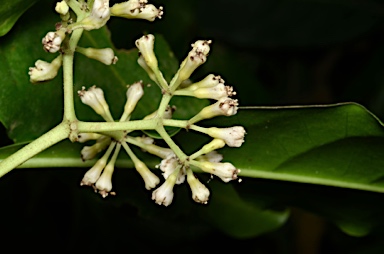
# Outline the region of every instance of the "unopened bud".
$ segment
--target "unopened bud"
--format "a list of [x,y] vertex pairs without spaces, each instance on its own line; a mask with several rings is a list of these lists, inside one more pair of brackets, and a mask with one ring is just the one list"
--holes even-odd
[[78,47],[77,46],[76,51],[88,57],[89,58],[97,60],[107,65],[115,64],[116,63],[118,59],[115,55],[112,49],[110,48],[97,49],[93,48],[86,48]]
[[116,4],[111,7],[111,15],[131,19],[144,19],[149,21],[153,21],[157,18],[161,18],[163,14],[163,8],[161,7],[157,8],[153,5],[151,4],[147,4],[148,0],[130,0],[125,2]]
[[50,80],[57,76],[58,71],[62,64],[62,55],[61,55],[56,58],[50,63],[41,60],[37,60],[35,63],[35,67],[30,67],[28,73],[30,77],[30,82],[34,83],[39,82]]
[[232,99],[228,98],[222,98],[215,103],[204,108],[196,115],[188,121],[190,123],[188,124],[193,124],[204,119],[207,119],[222,115],[227,116],[231,116],[237,114],[238,104],[237,100]]
[[159,184],[160,180],[155,174],[150,171],[146,165],[142,161],[136,160],[134,163],[136,169],[143,179],[145,183],[145,187],[148,191],[149,190],[153,188],[156,187],[157,184]]
[[126,121],[133,111],[137,104],[139,100],[140,100],[144,93],[142,81],[139,81],[129,86],[129,87],[126,93],[127,99],[126,103],[124,107],[124,112],[120,120],[121,121]]
[[154,42],[155,38],[153,34],[149,34],[143,36],[135,42],[136,45],[143,57],[148,67],[154,70],[158,69],[158,62],[154,52]]
[[223,128],[218,128],[214,127],[208,128],[207,132],[205,133],[212,137],[216,138],[223,139],[228,146],[233,147],[240,147],[244,141],[245,131],[245,129],[241,126],[233,126],[235,127]]
[[192,170],[189,169],[187,173],[187,181],[190,186],[192,193],[192,199],[196,202],[204,204],[207,204],[209,198],[210,192],[207,187],[198,180],[194,175],[192,171]]
[[58,2],[56,3],[55,10],[56,12],[62,15],[66,15],[67,14],[69,10],[69,6],[67,5],[66,1],[62,0],[64,1]]

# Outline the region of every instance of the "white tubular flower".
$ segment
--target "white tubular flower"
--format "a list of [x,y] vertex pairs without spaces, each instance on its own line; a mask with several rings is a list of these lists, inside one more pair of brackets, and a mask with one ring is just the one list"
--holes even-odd
[[101,136],[94,145],[90,146],[84,146],[81,151],[81,157],[83,161],[92,159],[99,153],[105,149],[111,142],[111,141],[110,137],[105,136]]
[[144,94],[143,85],[142,81],[139,81],[129,86],[129,87],[126,93],[127,99],[126,103],[124,107],[124,111],[120,121],[126,121],[133,111],[136,106],[138,102]]
[[97,86],[93,86],[86,90],[85,91],[85,87],[82,87],[82,90],[78,91],[78,94],[82,102],[83,103],[91,107],[96,113],[100,115],[107,121],[113,121],[113,119],[109,110],[109,107],[104,97],[104,93],[103,93],[102,89],[95,87]]
[[237,93],[233,91],[233,87],[229,86],[225,86],[224,84],[220,83],[215,86],[211,87],[203,87],[192,90],[189,88],[178,90],[173,94],[177,95],[192,96],[197,98],[206,99],[211,99],[220,100],[220,99],[229,97],[236,94]]
[[150,171],[146,165],[142,161],[136,160],[134,164],[136,169],[143,179],[145,183],[145,188],[148,190],[152,189],[152,188],[156,187],[157,184],[159,184],[160,180],[155,174]]
[[169,206],[172,202],[174,196],[173,189],[177,178],[175,174],[171,174],[163,184],[158,188],[152,192],[152,200],[155,200],[155,203],[159,205]]
[[107,152],[106,158],[113,149],[113,147],[116,143],[116,148],[109,162],[105,167],[100,177],[97,181],[95,185],[95,187],[99,190],[99,194],[101,194],[103,198],[104,198],[109,195],[112,189],[112,175],[114,171],[114,166],[121,147],[121,143],[119,143],[113,142]]
[[246,133],[245,129],[241,126],[233,126],[235,127],[223,128],[218,128],[214,127],[208,128],[206,134],[207,134],[212,137],[215,138],[223,139],[228,146],[233,147],[240,147],[244,141],[244,137]]
[[221,162],[222,158],[223,160],[223,155],[217,152],[217,151],[213,151],[209,153],[204,155],[200,155],[200,156],[196,158],[196,160],[201,161],[217,162]]
[[198,151],[192,155],[191,154],[190,159],[194,159],[202,155],[203,154],[207,154],[213,151],[221,148],[225,146],[225,144],[224,140],[217,138],[215,138],[209,143],[205,145]]
[[191,169],[187,170],[187,181],[190,186],[192,193],[192,198],[195,202],[205,204],[209,203],[208,202],[209,197],[210,193],[209,189],[196,178],[193,173]]
[[166,148],[158,146],[152,143],[155,141],[152,138],[148,137],[136,137],[135,140],[141,143],[138,144],[136,143],[133,144],[137,145],[142,148],[144,152],[147,152],[155,155],[163,159],[167,158],[169,156],[174,155],[173,151],[169,148]]
[[108,65],[115,64],[118,60],[117,56],[116,56],[111,48],[96,49],[94,48],[86,48],[78,47],[77,46],[76,51],[88,57],[89,58],[97,60],[101,62],[106,65]]
[[157,84],[157,79],[154,73],[150,67],[149,69],[149,67],[145,61],[144,57],[142,56],[144,55],[141,55],[139,56],[137,61],[140,66],[146,71],[151,80],[155,81]]
[[130,0],[125,2],[116,4],[111,7],[111,15],[117,16],[130,19],[144,19],[149,21],[153,21],[157,18],[161,19],[161,18],[163,14],[163,8],[159,6],[158,10],[154,5],[150,4],[147,4],[148,0]]
[[149,145],[154,144],[154,139],[150,137],[146,136],[142,136],[140,137],[136,137],[136,141],[137,140],[142,143],[146,145]]
[[99,139],[102,135],[101,134],[93,133],[79,133],[77,138],[77,142],[82,143],[86,142],[90,140],[95,140]]
[[114,165],[109,163],[108,164],[99,178],[96,182],[95,186],[99,191],[103,198],[107,197],[109,193],[112,189],[112,177],[114,170]]
[[58,51],[60,49],[62,41],[63,41],[65,37],[65,33],[63,30],[59,30],[55,32],[48,32],[44,38],[42,40],[43,47],[46,52],[54,53]]
[[62,15],[66,15],[67,14],[69,10],[69,6],[67,5],[66,1],[62,0],[64,1],[58,2],[56,3],[55,10],[56,12]]
[[161,174],[165,177],[163,178],[168,180],[169,176],[173,175],[176,169],[177,169],[179,173],[178,174],[176,180],[176,184],[180,184],[184,182],[185,180],[185,168],[179,169],[179,165],[180,166],[177,158],[174,153],[171,154],[169,154],[167,158],[163,159],[160,164],[160,169],[164,172]]
[[180,83],[185,80],[189,78],[191,75],[196,69],[198,67],[206,61],[206,58],[210,50],[209,44],[211,44],[211,40],[200,40],[192,44],[192,49],[189,53],[187,57],[182,63],[180,66],[177,77],[178,81],[175,83]]
[[83,185],[92,186],[98,180],[100,176],[102,171],[106,165],[106,160],[102,158],[95,163],[93,167],[86,172],[80,184],[82,187]]
[[135,42],[136,47],[138,48],[144,59],[148,67],[154,70],[158,69],[158,62],[154,52],[154,42],[155,38],[153,34],[149,34],[143,36]]
[[184,88],[192,91],[195,90],[199,88],[209,88],[214,87],[220,84],[224,84],[226,82],[220,77],[222,76],[215,76],[214,74],[210,74],[202,80],[198,82],[192,84]]
[[35,67],[30,67],[28,73],[30,77],[30,82],[35,83],[50,80],[57,76],[58,71],[62,64],[62,55],[60,55],[56,58],[50,63],[41,60],[37,60],[35,63]]
[[215,103],[206,107],[202,109],[199,113],[189,120],[189,124],[193,124],[204,119],[207,119],[222,115],[225,116],[231,116],[236,114],[237,113],[238,105],[238,101],[233,99],[227,98],[222,98]]
[[198,98],[203,98],[219,100],[220,99],[232,96],[232,95],[236,94],[231,86],[226,86],[222,84],[217,84],[219,85],[209,88],[199,88],[194,91],[193,92],[194,96]]
[[70,30],[74,30],[80,28],[82,28],[89,31],[90,30],[98,29],[105,25],[108,20],[109,20],[110,16],[109,0],[95,0],[93,4],[92,10],[90,15],[79,22],[73,23],[73,25],[68,26],[69,31]]
[[211,174],[218,176],[222,181],[227,182],[237,179],[238,175],[240,172],[240,170],[235,168],[232,164],[227,162],[223,163],[210,162],[206,161],[202,161],[198,162],[196,161],[191,161],[191,164],[200,168],[204,171]]

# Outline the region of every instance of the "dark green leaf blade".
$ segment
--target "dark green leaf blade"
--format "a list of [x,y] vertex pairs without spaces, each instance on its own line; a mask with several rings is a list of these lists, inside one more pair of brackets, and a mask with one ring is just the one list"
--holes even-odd
[[251,108],[240,110],[239,114],[231,118],[219,118],[209,122],[210,125],[243,125],[248,133],[245,138],[245,142],[240,149],[223,148],[224,159],[234,164],[240,169],[243,176],[309,183],[384,192],[384,185],[383,181],[384,173],[384,130],[381,124],[373,115],[360,105],[352,103],[348,103],[328,106],[267,108]]
[[1,5],[0,6],[0,36],[7,34],[22,14],[34,4],[40,0],[3,0]]

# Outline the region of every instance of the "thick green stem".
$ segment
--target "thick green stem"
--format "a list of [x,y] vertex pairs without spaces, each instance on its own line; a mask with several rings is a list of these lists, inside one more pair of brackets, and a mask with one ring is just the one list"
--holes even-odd
[[156,128],[157,123],[157,119],[150,119],[146,120],[138,120],[126,122],[80,122],[82,121],[77,122],[77,131],[80,132],[95,132],[100,133],[113,131],[134,130],[152,130]]
[[22,148],[2,161],[0,163],[0,177],[1,177],[20,165],[26,161],[42,151],[63,140],[69,136],[70,130],[67,124],[62,123],[57,126],[46,133],[37,139]]
[[71,122],[77,120],[74,108],[73,80],[73,67],[74,53],[79,40],[80,40],[83,30],[84,29],[78,29],[73,32],[69,41],[68,48],[64,50],[63,57],[63,78],[64,100],[64,120]]
[[169,126],[183,128],[187,128],[188,124],[188,121],[187,120],[183,120],[167,119],[163,119],[162,122],[164,126]]

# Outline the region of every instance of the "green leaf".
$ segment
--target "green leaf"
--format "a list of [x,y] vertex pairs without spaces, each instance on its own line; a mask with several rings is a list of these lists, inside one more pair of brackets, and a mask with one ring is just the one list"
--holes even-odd
[[[0,53],[4,59],[1,63],[5,66],[0,71],[0,88],[2,92],[0,96],[0,120],[7,129],[9,137],[17,143],[34,139],[38,137],[59,123],[62,119],[63,110],[62,75],[61,70],[55,79],[35,86],[29,82],[28,70],[39,58],[49,62],[57,55],[45,53],[42,48],[41,40],[48,31],[54,30],[54,24],[60,20],[59,16],[55,14],[49,0],[29,10],[27,14],[23,16],[15,27],[13,32],[6,36],[0,38]],[[144,89],[145,93],[133,114],[132,119],[138,119],[156,110],[161,97],[161,90],[148,77],[147,73],[136,63],[138,54],[137,49],[127,50],[114,50],[119,59],[116,65],[107,66],[95,60],[87,58],[79,53],[75,55],[74,85],[75,92],[83,86],[88,87],[95,85],[103,89],[112,114],[115,119],[120,119],[126,99],[127,85],[142,80],[145,85]],[[162,37],[158,35],[155,42],[155,51],[159,59],[159,66],[168,81],[172,76],[178,69],[178,62],[174,57],[168,45]],[[200,100],[193,98],[176,98],[170,102],[180,109],[175,112],[175,118],[185,119],[192,116],[207,104],[207,100]],[[104,28],[99,30],[84,33],[79,45],[85,47],[103,48],[108,47],[113,48],[108,30]],[[75,107],[78,118],[85,121],[102,121],[101,117],[95,114],[91,108],[82,104],[79,98],[75,95]],[[127,47],[134,47],[134,42]]]
[[0,6],[0,36],[3,36],[8,33],[22,14],[39,0],[3,0],[1,5]]

